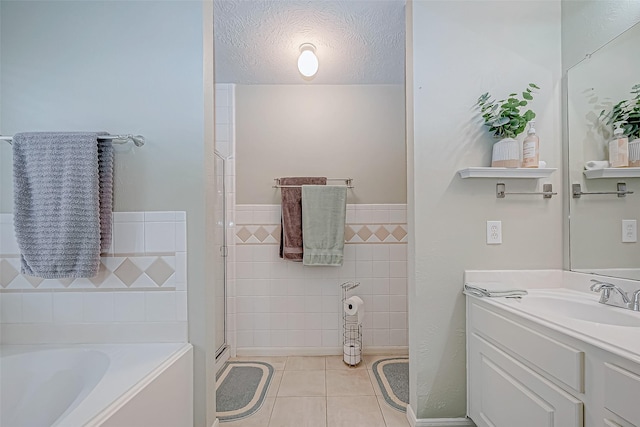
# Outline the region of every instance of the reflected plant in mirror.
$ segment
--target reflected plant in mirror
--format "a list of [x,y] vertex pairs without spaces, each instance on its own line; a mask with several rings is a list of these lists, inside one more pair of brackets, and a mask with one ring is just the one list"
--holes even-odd
[[640,138],[640,83],[633,85],[630,92],[632,98],[622,100],[615,104],[610,111],[602,110],[600,114],[600,119],[610,126],[620,122],[626,136],[627,135],[630,141]]

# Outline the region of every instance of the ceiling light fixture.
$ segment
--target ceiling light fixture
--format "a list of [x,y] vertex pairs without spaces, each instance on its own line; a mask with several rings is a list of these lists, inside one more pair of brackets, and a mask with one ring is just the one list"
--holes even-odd
[[319,65],[318,59],[315,53],[315,46],[309,43],[305,43],[300,46],[301,52],[298,61],[298,68],[300,73],[305,77],[312,77],[317,73]]

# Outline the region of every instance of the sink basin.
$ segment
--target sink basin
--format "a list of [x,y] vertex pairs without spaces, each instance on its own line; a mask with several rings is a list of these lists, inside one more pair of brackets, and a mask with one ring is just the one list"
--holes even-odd
[[557,296],[535,295],[529,294],[518,300],[513,300],[513,305],[518,306],[524,310],[552,316],[558,316],[580,320],[594,323],[628,327],[640,327],[640,313],[624,309],[601,304],[593,300],[570,299]]

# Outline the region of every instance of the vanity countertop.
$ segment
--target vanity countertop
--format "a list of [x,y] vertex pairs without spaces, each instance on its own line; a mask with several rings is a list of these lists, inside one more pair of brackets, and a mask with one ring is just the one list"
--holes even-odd
[[480,298],[473,296],[468,296],[522,317],[526,319],[544,326],[640,364],[640,313],[598,303],[599,295],[563,288],[553,288],[551,289],[529,289],[527,295],[521,298]]

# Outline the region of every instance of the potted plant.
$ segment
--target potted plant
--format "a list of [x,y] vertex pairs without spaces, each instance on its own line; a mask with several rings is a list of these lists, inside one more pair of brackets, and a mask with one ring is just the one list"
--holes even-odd
[[606,125],[614,125],[621,122],[625,134],[628,138],[629,142],[629,166],[634,167],[640,167],[640,84],[636,84],[632,88],[630,92],[632,96],[631,99],[623,100],[614,105],[608,113],[604,109],[600,114],[601,119],[606,121]]
[[535,118],[536,114],[531,109],[521,112],[533,99],[534,89],[540,89],[536,84],[530,83],[520,98],[517,93],[510,93],[507,99],[496,100],[487,92],[478,98],[476,105],[480,110],[484,123],[495,138],[501,139],[493,145],[492,167],[520,167],[520,146],[515,138],[525,131],[527,123]]

